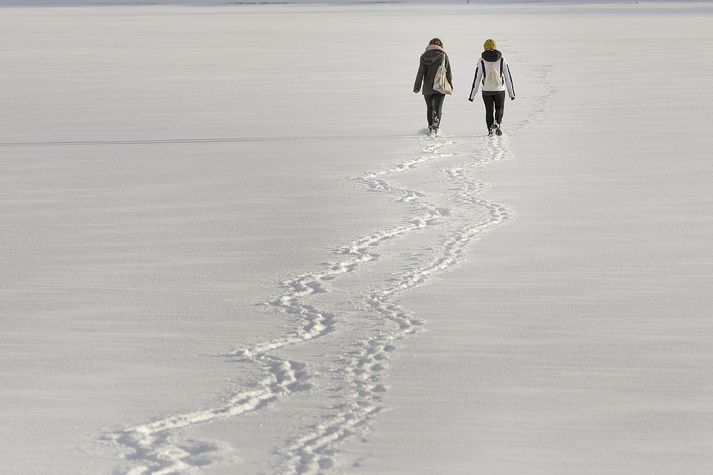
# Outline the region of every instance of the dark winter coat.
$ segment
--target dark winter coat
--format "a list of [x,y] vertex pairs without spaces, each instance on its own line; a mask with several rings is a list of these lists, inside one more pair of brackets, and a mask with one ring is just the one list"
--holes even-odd
[[425,96],[439,92],[433,90],[433,85],[435,76],[445,56],[446,74],[448,82],[452,85],[452,76],[451,69],[448,57],[443,49],[435,45],[430,45],[420,57],[420,63],[414,86],[414,93],[421,91]]

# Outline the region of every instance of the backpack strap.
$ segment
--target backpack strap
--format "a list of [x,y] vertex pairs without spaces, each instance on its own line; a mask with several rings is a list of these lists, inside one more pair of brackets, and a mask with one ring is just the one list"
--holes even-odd
[[501,56],[500,65],[500,75],[501,79],[505,79],[503,77],[503,59]]
[[482,78],[481,80],[483,85],[485,85],[485,81],[486,73],[485,67],[483,59],[481,59],[480,64],[481,62]]

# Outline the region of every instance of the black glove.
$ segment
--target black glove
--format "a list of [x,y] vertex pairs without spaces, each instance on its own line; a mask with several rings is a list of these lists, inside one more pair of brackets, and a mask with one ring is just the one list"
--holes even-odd
[[473,99],[471,98],[467,99],[471,102],[473,102]]

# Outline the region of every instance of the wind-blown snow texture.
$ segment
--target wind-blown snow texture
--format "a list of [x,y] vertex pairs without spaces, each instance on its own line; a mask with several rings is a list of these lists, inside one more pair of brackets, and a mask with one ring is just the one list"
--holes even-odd
[[[0,151],[2,277],[0,352],[0,462],[7,473],[673,473],[705,473],[713,462],[711,282],[711,137],[704,131],[713,114],[713,98],[705,86],[712,67],[701,61],[712,42],[713,7],[697,5],[442,7],[413,6],[5,8],[0,16],[3,74]],[[503,137],[486,137],[481,104],[465,101],[483,38],[495,37],[511,65],[518,99],[507,103]],[[437,34],[443,39],[454,67],[456,94],[446,99],[441,138],[421,135],[425,111],[422,98],[409,92],[424,43]],[[685,75],[690,94],[671,89]]]

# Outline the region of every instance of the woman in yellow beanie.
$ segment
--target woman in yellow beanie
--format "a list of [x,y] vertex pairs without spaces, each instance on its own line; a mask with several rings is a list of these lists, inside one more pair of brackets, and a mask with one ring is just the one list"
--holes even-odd
[[478,90],[482,85],[482,95],[486,110],[486,124],[489,135],[502,135],[501,125],[504,113],[505,91],[507,90],[511,100],[515,99],[514,87],[509,67],[493,39],[487,39],[484,43],[484,51],[476,67],[475,75],[469,99],[472,103]]

